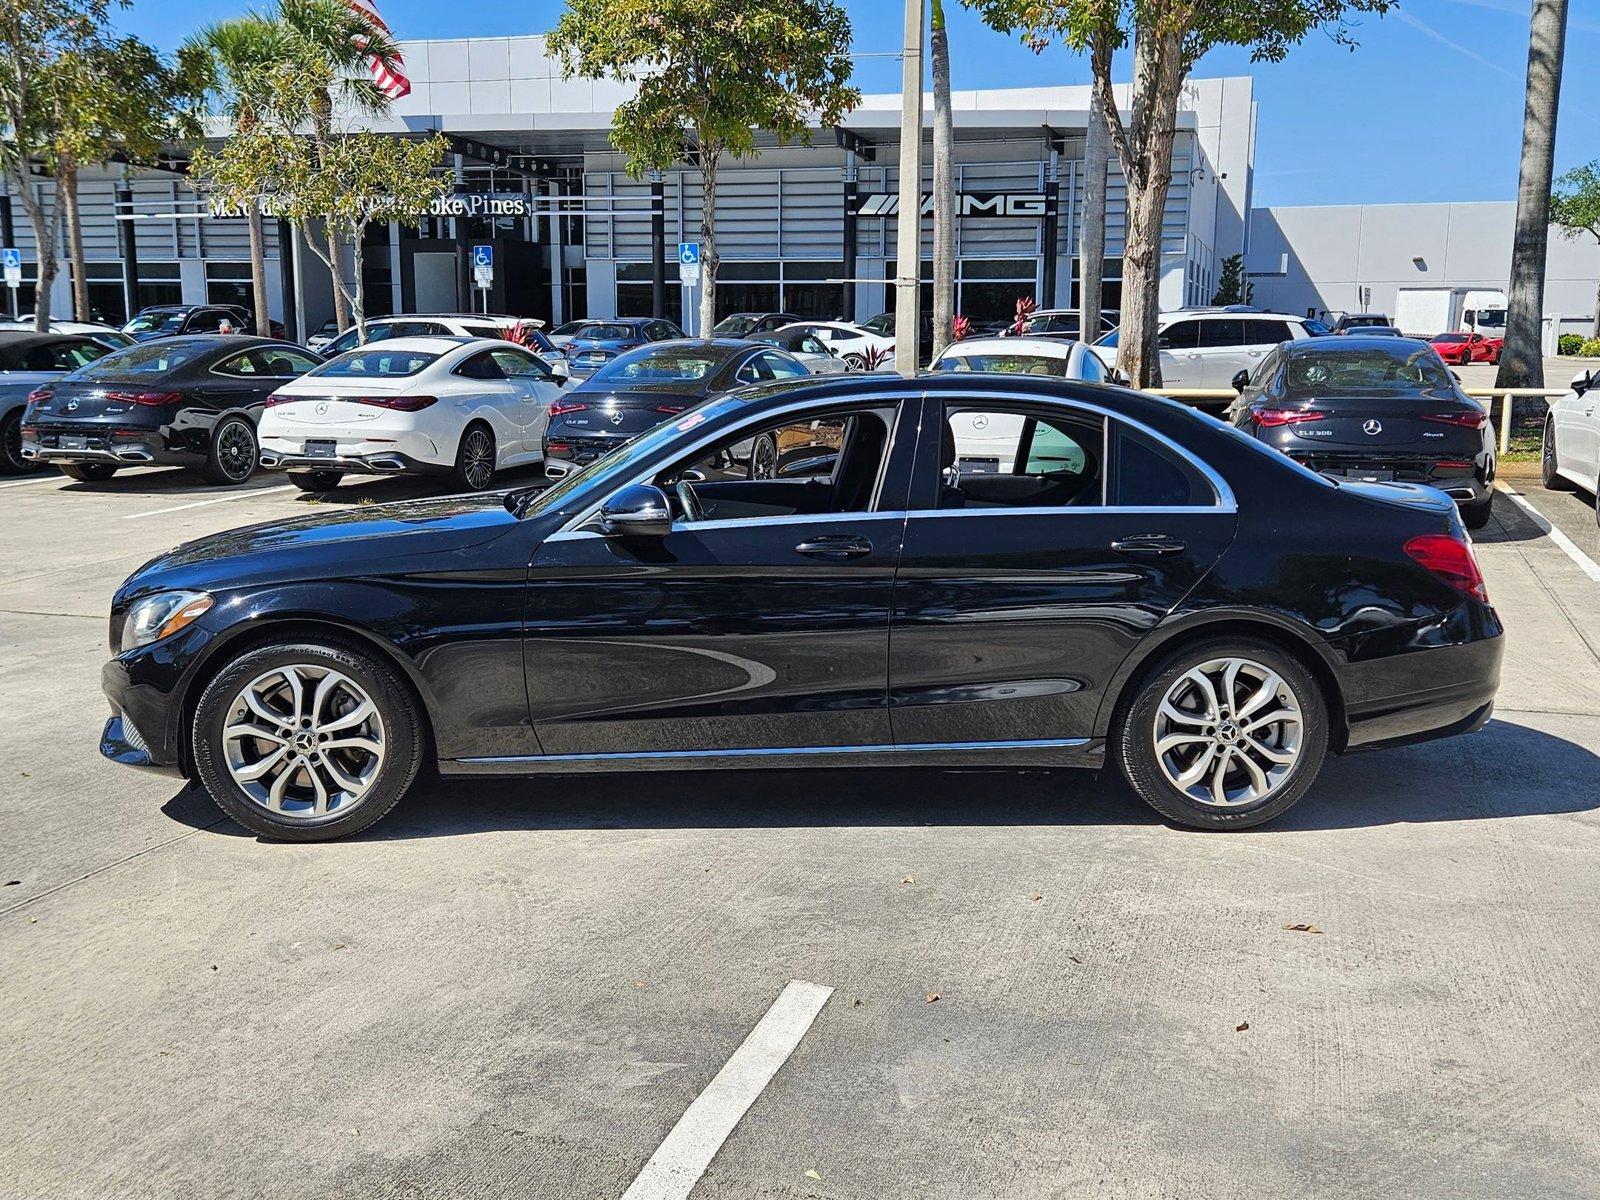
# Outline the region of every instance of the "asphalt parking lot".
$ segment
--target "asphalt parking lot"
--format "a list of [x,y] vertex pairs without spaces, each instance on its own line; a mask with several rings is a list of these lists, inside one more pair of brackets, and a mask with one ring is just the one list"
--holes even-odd
[[[429,784],[368,835],[327,845],[270,845],[245,834],[197,791],[101,761],[107,599],[125,574],[176,541],[304,510],[314,502],[271,476],[222,492],[181,471],[134,471],[102,485],[41,478],[0,484],[0,979],[0,1194],[32,1197],[247,1196],[620,1197],[793,979],[833,989],[695,1186],[694,1197],[1593,1197],[1600,1152],[1600,574],[1593,500],[1508,479],[1532,513],[1503,493],[1476,548],[1510,639],[1496,719],[1477,736],[1333,761],[1307,799],[1267,828],[1221,836],[1169,828],[1110,773],[903,770],[710,773]],[[381,479],[343,487],[329,505],[421,495],[424,485]]]

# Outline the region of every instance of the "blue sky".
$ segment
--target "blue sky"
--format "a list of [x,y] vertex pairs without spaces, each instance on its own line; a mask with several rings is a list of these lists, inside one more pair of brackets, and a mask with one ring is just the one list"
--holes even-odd
[[[1528,26],[1528,0],[1410,0],[1384,18],[1363,17],[1354,52],[1316,33],[1280,64],[1251,64],[1245,51],[1215,51],[1197,66],[1197,76],[1252,74],[1259,103],[1256,197],[1257,204],[1375,203],[1418,201],[1509,199],[1515,196]],[[1056,48],[1037,56],[1013,39],[991,32],[967,11],[951,5],[952,76],[955,88],[1086,83],[1087,62]],[[1566,80],[1558,129],[1556,173],[1600,155],[1600,92],[1593,69],[1600,43],[1600,0],[1569,0]],[[440,4],[435,0],[379,0],[380,10],[399,38],[454,37],[542,32],[553,24],[563,5],[547,0],[518,5]],[[170,50],[195,26],[244,10],[253,0],[135,0],[118,25]],[[882,55],[898,49],[901,6],[884,0],[844,0],[854,22],[856,51]],[[858,59],[857,81],[866,91],[898,90],[898,63],[885,56]]]

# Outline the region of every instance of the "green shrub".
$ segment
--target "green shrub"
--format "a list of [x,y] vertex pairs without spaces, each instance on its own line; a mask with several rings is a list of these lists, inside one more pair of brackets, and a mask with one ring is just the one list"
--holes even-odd
[[1580,354],[1584,343],[1582,335],[1569,333],[1558,336],[1558,353],[1562,356],[1575,356]]
[[1584,357],[1600,357],[1600,338],[1591,338],[1583,341],[1578,352],[1579,356]]

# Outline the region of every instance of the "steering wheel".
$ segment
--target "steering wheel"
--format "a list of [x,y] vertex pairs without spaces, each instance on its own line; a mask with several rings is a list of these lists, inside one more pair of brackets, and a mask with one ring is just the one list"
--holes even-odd
[[690,482],[686,479],[679,479],[674,487],[685,519],[690,522],[698,522],[704,519],[704,510]]

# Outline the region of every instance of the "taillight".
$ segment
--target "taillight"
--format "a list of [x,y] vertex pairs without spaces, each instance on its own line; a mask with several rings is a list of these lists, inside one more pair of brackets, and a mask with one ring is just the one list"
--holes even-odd
[[1271,427],[1304,423],[1326,419],[1326,414],[1320,411],[1276,408],[1264,406],[1252,406],[1250,410],[1253,418],[1260,426]]
[[1427,534],[1413,537],[1403,545],[1404,552],[1436,576],[1456,589],[1481,601],[1487,602],[1488,598],[1483,578],[1470,546],[1466,542],[1444,534]]
[[53,395],[53,390],[46,386],[32,390],[27,396],[26,399],[28,403],[42,403],[51,399]]
[[684,411],[685,406],[679,405],[658,405],[655,410],[656,412],[669,415],[676,415]]
[[268,396],[264,402],[264,407],[273,407],[294,401],[298,397],[275,392]]
[[158,407],[179,402],[183,398],[180,393],[172,392],[138,391],[134,392],[124,391],[107,391],[103,398],[109,401],[128,403],[140,406]]
[[1484,412],[1475,410],[1467,410],[1445,413],[1427,413],[1421,414],[1424,420],[1472,429],[1482,429],[1487,422],[1487,416]]
[[579,402],[558,400],[551,403],[548,415],[553,418],[586,409],[586,404]]
[[437,397],[421,395],[398,396],[336,397],[340,401],[384,408],[394,411],[409,412],[419,411],[437,403]]

